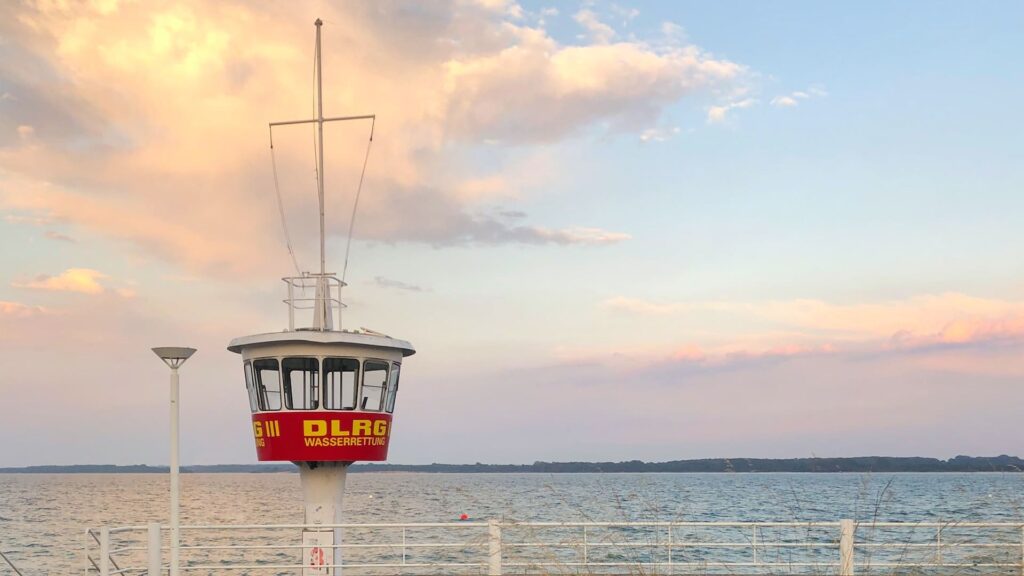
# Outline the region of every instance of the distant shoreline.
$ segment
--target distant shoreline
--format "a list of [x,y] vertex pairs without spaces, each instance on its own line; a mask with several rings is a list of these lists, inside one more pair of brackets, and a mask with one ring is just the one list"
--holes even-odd
[[[1024,460],[1015,456],[1000,455],[993,457],[957,456],[948,460],[917,457],[869,457],[780,459],[732,458],[681,460],[661,462],[624,461],[620,462],[539,462],[523,465],[499,464],[434,464],[418,465],[361,463],[351,466],[351,472],[485,473],[757,473],[789,472],[798,473],[826,473],[845,472],[868,473],[926,472],[1024,472]],[[149,473],[168,473],[167,466],[128,465],[45,465],[36,466],[0,468],[0,474]],[[182,473],[264,473],[297,472],[297,467],[289,463],[239,464],[182,466]]]

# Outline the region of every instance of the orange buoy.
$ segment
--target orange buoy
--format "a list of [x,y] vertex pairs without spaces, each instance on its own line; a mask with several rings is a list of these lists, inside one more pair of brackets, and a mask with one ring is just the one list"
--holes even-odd
[[469,518],[468,514],[464,513],[463,512],[460,516],[460,520],[463,521],[468,520]]

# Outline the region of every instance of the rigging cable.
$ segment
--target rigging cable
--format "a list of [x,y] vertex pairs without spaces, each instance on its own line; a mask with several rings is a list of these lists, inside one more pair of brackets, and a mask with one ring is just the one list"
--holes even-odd
[[347,273],[348,262],[356,215],[368,159],[372,145],[375,125],[375,115],[371,122],[371,128],[369,140],[366,149],[358,186],[353,205],[348,231],[343,269],[341,281],[344,287]]
[[273,140],[272,125],[270,128],[270,151],[272,163],[273,177],[278,207],[287,248],[297,275],[301,275],[301,271],[294,252],[285,214],[282,195],[280,190],[278,172],[276,162],[276,155],[274,149]]

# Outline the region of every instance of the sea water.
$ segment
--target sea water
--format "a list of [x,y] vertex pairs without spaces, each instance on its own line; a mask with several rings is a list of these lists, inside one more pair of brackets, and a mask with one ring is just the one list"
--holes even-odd
[[[792,474],[486,474],[352,473],[349,477],[344,504],[347,520],[354,523],[407,522],[453,522],[465,514],[474,520],[498,519],[506,521],[835,521],[846,518],[865,522],[1024,521],[1024,473]],[[167,475],[154,474],[0,474],[0,546],[28,575],[61,574],[82,570],[86,528],[167,523],[169,490]],[[302,497],[298,474],[183,474],[181,480],[183,525],[218,524],[293,524],[302,522]]]

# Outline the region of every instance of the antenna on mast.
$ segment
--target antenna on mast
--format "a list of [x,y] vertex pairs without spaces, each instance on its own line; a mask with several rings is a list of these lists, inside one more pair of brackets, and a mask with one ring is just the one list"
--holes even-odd
[[[316,96],[317,105],[316,118],[304,120],[295,120],[270,123],[271,150],[273,147],[273,128],[277,126],[316,123],[317,127],[316,143],[320,254],[320,266],[319,273],[303,272],[301,278],[284,280],[289,284],[290,295],[293,284],[302,284],[302,279],[315,278],[315,299],[313,308],[314,314],[312,330],[329,331],[334,329],[332,303],[342,307],[340,300],[340,290],[346,283],[337,279],[335,273],[326,273],[325,236],[324,150],[323,145],[323,129],[326,122],[370,119],[375,123],[375,115],[363,115],[325,118],[323,114],[322,93],[322,61],[321,34],[322,20],[318,18],[314,23],[316,28],[315,57]],[[338,290],[338,298],[332,298],[332,285]],[[289,295],[289,307],[293,309],[293,298]],[[294,320],[290,318],[290,328],[293,328]],[[365,159],[362,172],[365,174]],[[360,190],[362,183],[362,174],[360,180]]]

